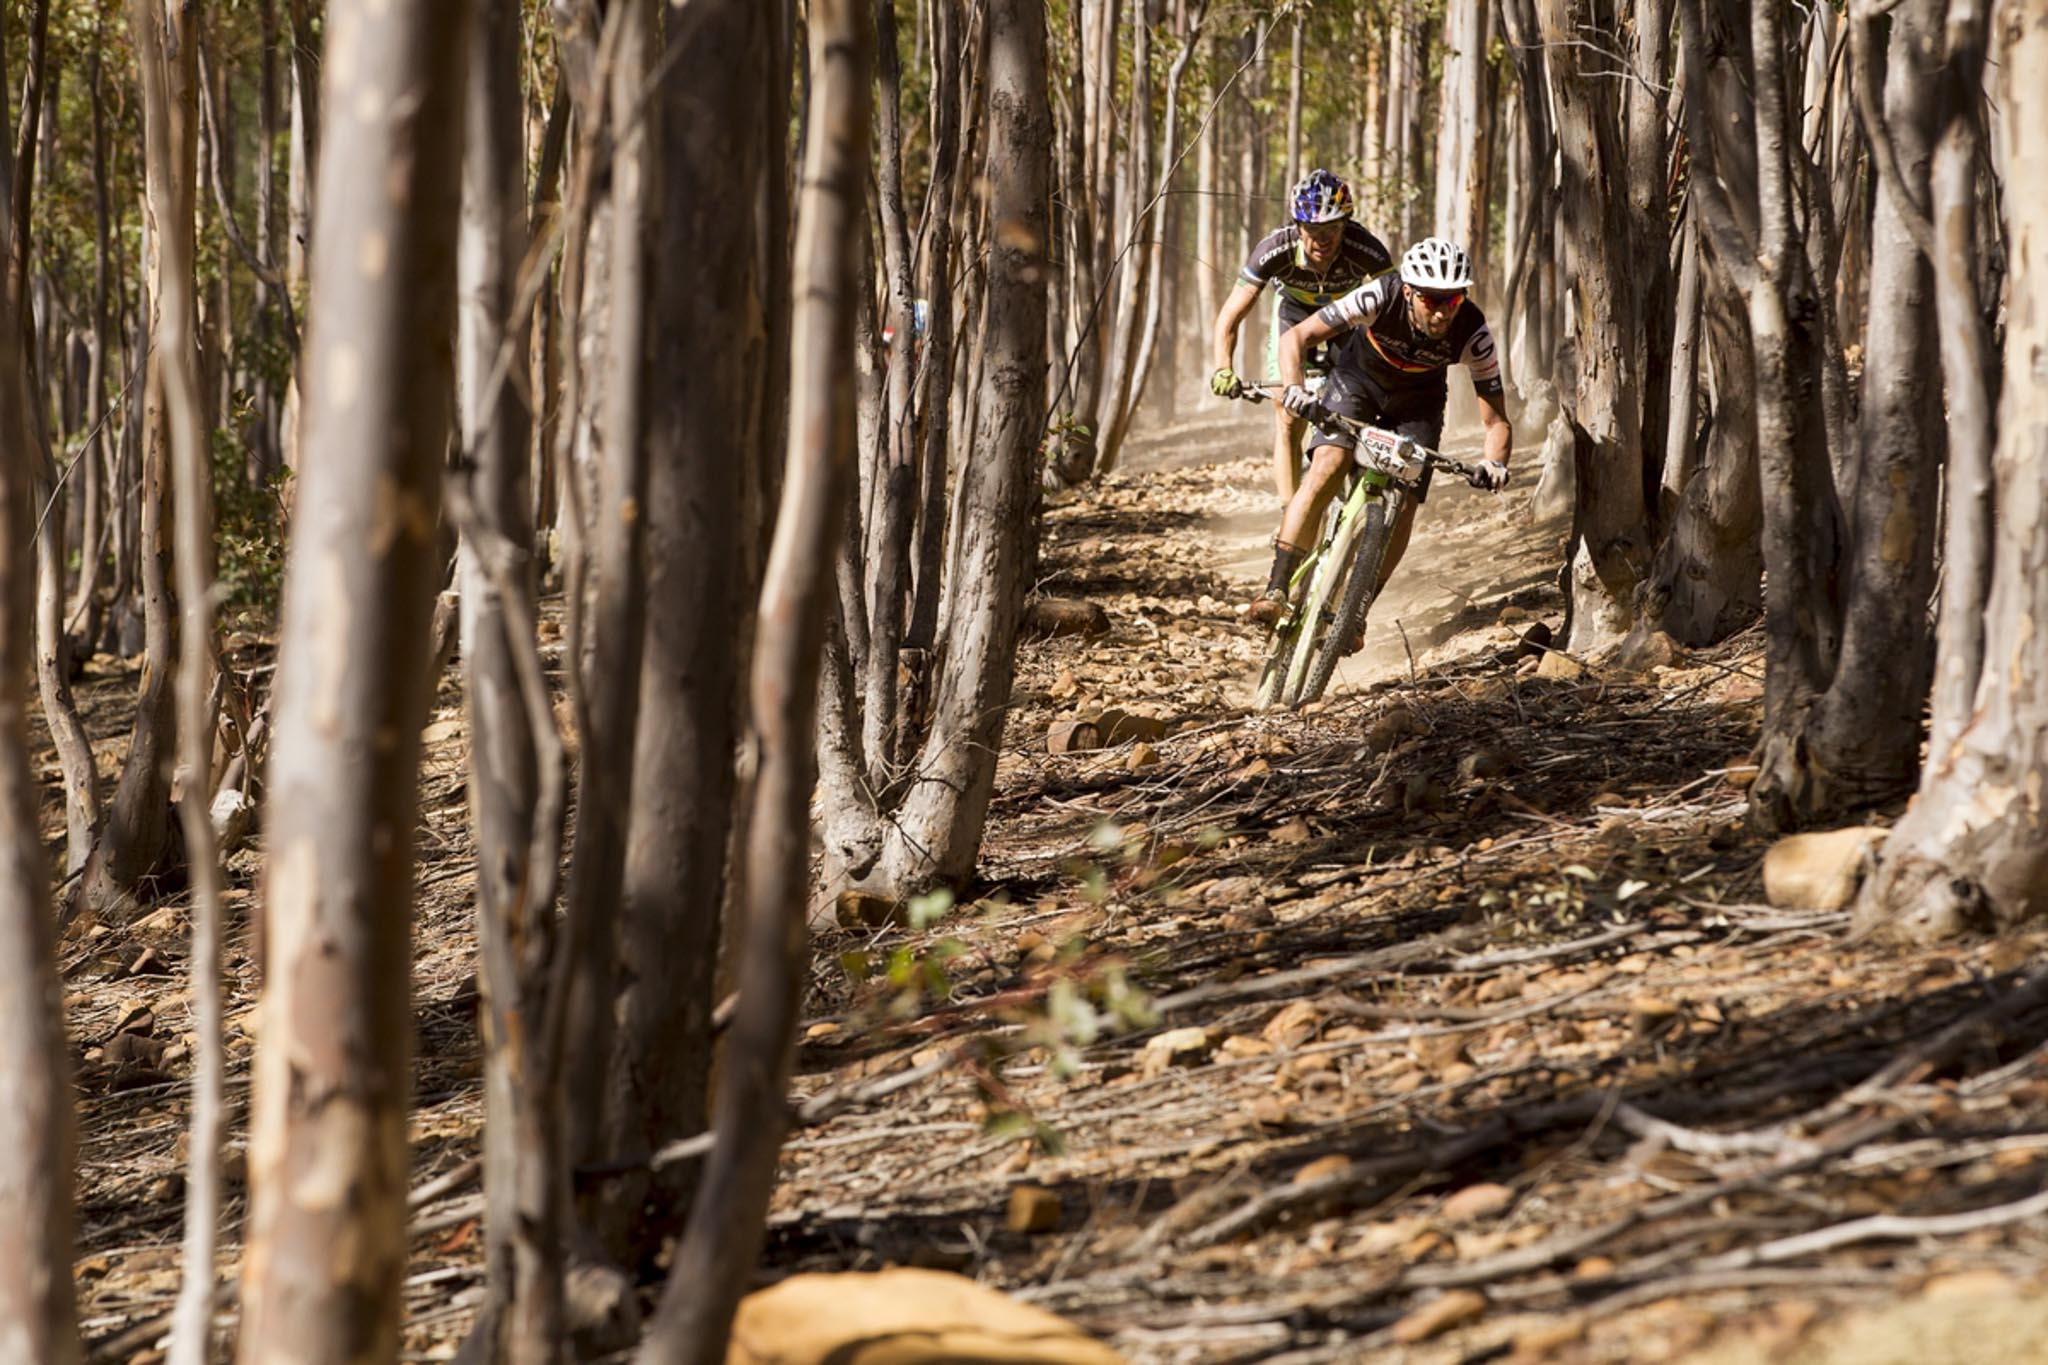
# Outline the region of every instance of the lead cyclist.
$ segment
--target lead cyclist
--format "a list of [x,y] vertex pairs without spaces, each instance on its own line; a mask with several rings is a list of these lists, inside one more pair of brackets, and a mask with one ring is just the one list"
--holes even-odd
[[[1281,404],[1296,416],[1315,417],[1323,410],[1390,430],[1433,450],[1441,438],[1449,364],[1466,365],[1480,401],[1486,456],[1470,476],[1473,486],[1497,491],[1507,485],[1512,435],[1497,347],[1481,310],[1467,296],[1472,282],[1469,258],[1460,247],[1442,238],[1426,238],[1406,251],[1398,272],[1373,279],[1282,334],[1278,349],[1279,372],[1287,386]],[[1269,582],[1249,607],[1252,620],[1271,625],[1286,613],[1288,587],[1356,445],[1356,437],[1333,422],[1313,431],[1310,469],[1282,515]],[[1416,504],[1403,499],[1374,590],[1383,588],[1406,549]],[[1319,395],[1306,389],[1306,353],[1325,342],[1332,343],[1333,367]]]

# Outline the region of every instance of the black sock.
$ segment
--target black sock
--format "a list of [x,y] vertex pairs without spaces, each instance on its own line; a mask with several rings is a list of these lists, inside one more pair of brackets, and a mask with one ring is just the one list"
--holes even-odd
[[1267,587],[1268,593],[1285,594],[1295,573],[1301,562],[1304,553],[1299,549],[1275,541],[1275,555]]

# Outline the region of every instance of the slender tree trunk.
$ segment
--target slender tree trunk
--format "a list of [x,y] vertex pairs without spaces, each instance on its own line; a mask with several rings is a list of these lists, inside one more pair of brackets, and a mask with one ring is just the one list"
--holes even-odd
[[876,70],[879,95],[878,198],[885,277],[884,298],[892,329],[886,376],[884,413],[875,477],[868,495],[866,574],[869,643],[864,667],[863,750],[870,783],[885,785],[890,781],[899,724],[897,678],[906,614],[912,530],[918,493],[915,413],[912,404],[915,363],[914,292],[909,230],[903,205],[899,62],[893,0],[875,0]]
[[[918,542],[912,613],[905,640],[906,649],[919,652],[920,680],[929,675],[941,593],[953,370],[958,333],[953,300],[953,223],[961,148],[956,51],[960,41],[960,0],[934,0],[932,91],[932,177],[929,203],[931,224],[923,286],[930,313],[916,405],[923,418],[921,489],[918,504]],[[1057,345],[1062,329],[1048,328]]]
[[[36,574],[27,548],[39,505],[35,495],[20,317],[11,298],[0,297],[0,851],[0,1063],[0,1113],[6,1116],[5,1142],[0,1142],[0,1321],[7,1324],[11,1353],[22,1360],[72,1365],[82,1359],[70,1272],[73,1255],[73,1113],[58,983],[54,967],[47,869],[38,826],[38,789],[29,762],[26,682],[31,652],[31,606]],[[0,146],[0,231],[12,238],[13,158]]]
[[829,575],[850,471],[854,426],[847,361],[855,309],[852,217],[862,211],[862,181],[867,159],[871,13],[852,0],[813,0],[809,23],[814,62],[805,188],[800,207],[792,362],[789,472],[764,586],[750,696],[760,758],[746,860],[748,928],[741,965],[740,1002],[720,1082],[718,1138],[651,1330],[638,1358],[645,1365],[723,1360],[732,1317],[758,1256],[780,1143],[788,1122],[785,1092],[806,960],[805,923],[816,687],[829,595]]
[[1949,461],[1945,473],[1945,531],[1937,661],[1928,749],[1930,767],[1945,761],[1970,718],[1984,662],[1985,607],[1991,583],[1993,409],[1989,375],[1994,361],[1986,314],[1982,308],[1975,232],[1983,142],[1978,113],[1985,59],[1987,6],[1979,0],[1951,0],[1946,21],[1945,54],[1939,89],[1941,129],[1932,168],[1935,294],[1943,372],[1948,400]]
[[1207,0],[1198,0],[1190,14],[1191,29],[1181,36],[1181,47],[1169,69],[1165,87],[1159,168],[1161,179],[1150,210],[1140,229],[1141,250],[1147,259],[1145,295],[1142,318],[1139,323],[1130,398],[1125,410],[1122,428],[1113,432],[1102,453],[1105,470],[1116,467],[1130,422],[1143,396],[1158,344],[1167,279],[1176,260],[1169,250],[1176,237],[1172,173],[1181,154],[1179,139],[1179,101],[1185,73],[1194,54]]
[[1700,446],[1697,436],[1701,302],[1702,292],[1700,258],[1701,251],[1696,224],[1689,218],[1682,228],[1678,244],[1679,268],[1667,398],[1668,414],[1658,488],[1658,524],[1671,526],[1685,489],[1698,471]]
[[590,668],[579,715],[582,750],[578,775],[577,815],[567,890],[566,942],[556,989],[566,989],[568,1055],[565,1060],[567,1140],[572,1165],[594,1164],[605,1159],[604,1095],[614,1036],[617,937],[645,638],[646,599],[644,546],[649,475],[646,394],[649,333],[646,313],[657,132],[637,115],[648,70],[655,14],[651,0],[627,0],[606,22],[624,25],[610,73],[609,114],[616,139],[612,173],[603,402],[602,456],[594,517],[596,554]]
[[1151,212],[1155,201],[1152,158],[1150,52],[1151,27],[1144,14],[1144,0],[1131,0],[1133,84],[1126,133],[1126,164],[1118,182],[1118,234],[1112,245],[1112,258],[1121,253],[1113,313],[1100,324],[1111,340],[1105,389],[1098,412],[1099,450],[1097,469],[1106,472],[1115,468],[1134,403],[1134,377],[1137,339],[1142,323],[1141,310],[1150,271],[1151,254],[1146,240],[1152,228]]
[[276,736],[267,788],[266,971],[250,1141],[251,1202],[243,1261],[239,1358],[245,1362],[394,1360],[398,1350],[407,1173],[410,923],[421,729],[428,711],[428,629],[439,564],[435,529],[450,416],[455,240],[460,177],[465,4],[455,0],[337,3],[328,16],[336,46],[353,60],[329,64],[326,102],[352,112],[322,152],[321,182],[366,190],[320,197],[318,239],[333,246],[315,257],[307,374],[305,498],[288,565],[274,708]]
[[1751,328],[1757,368],[1758,433],[1765,512],[1763,544],[1766,569],[1766,685],[1764,734],[1759,744],[1760,775],[1750,790],[1752,818],[1768,829],[1790,823],[1808,806],[1802,734],[1812,702],[1826,688],[1840,653],[1845,553],[1840,509],[1830,470],[1821,376],[1821,309],[1807,257],[1799,245],[1794,222],[1783,14],[1765,5],[1752,11],[1750,44],[1756,94],[1757,179],[1760,232],[1757,277],[1750,290]]
[[[109,340],[117,324],[112,295],[113,254],[108,160],[100,40],[87,58],[92,130],[92,188],[95,235],[93,326],[89,341],[86,407],[88,438],[77,457],[85,461],[79,493],[84,505],[81,521],[80,571],[65,619],[77,628],[68,632],[89,647],[99,638],[99,584],[106,555],[103,540],[111,520],[108,511],[109,476],[114,460],[114,441],[108,429],[111,415],[106,393]],[[99,788],[96,769],[92,780],[93,829],[85,841],[86,852],[97,833]]]
[[[525,249],[527,211],[522,140],[520,13],[515,0],[476,0],[466,37],[468,77],[458,252],[458,348],[462,434],[474,526],[466,527],[458,557],[460,628],[470,740],[469,800],[476,845],[486,1120],[484,1142],[486,1304],[478,1321],[489,1359],[539,1365],[558,1359],[563,1348],[559,1129],[536,1049],[554,940],[553,874],[535,863],[535,849],[555,847],[560,825],[543,829],[541,746],[522,694],[519,652],[535,648],[520,632],[534,617],[528,411],[506,374],[525,349],[525,318],[512,316],[515,276]],[[551,790],[562,782],[558,766],[546,773]]]
[[1633,78],[1624,83],[1628,218],[1633,231],[1632,263],[1628,268],[1636,310],[1631,328],[1639,338],[1641,391],[1634,399],[1641,411],[1638,459],[1644,511],[1653,528],[1658,526],[1661,469],[1667,442],[1669,387],[1663,378],[1671,372],[1674,323],[1669,194],[1670,146],[1664,109],[1673,66],[1670,37],[1673,0],[1630,0]]
[[[1856,907],[1856,925],[1923,942],[2040,913],[2048,883],[2048,833],[2041,824],[2038,795],[2048,777],[2048,639],[2048,580],[2038,570],[2048,555],[2048,392],[2022,378],[2048,346],[2048,274],[2022,270],[2010,276],[2004,359],[2009,376],[1999,412],[1994,468],[1996,516],[1982,671],[1969,716],[1948,746],[1930,753],[1918,794],[1883,846],[1880,867]],[[2048,166],[2048,0],[2012,0],[1999,13],[1998,107],[2007,158],[2006,185],[2038,184]],[[2006,236],[2015,261],[2038,260],[2048,241],[2048,205],[2039,194],[2008,193],[2004,198]],[[1976,16],[1964,9],[1965,30]]]
[[[1220,226],[1221,160],[1220,144],[1227,121],[1217,116],[1199,136],[1196,153],[1195,262],[1197,305],[1201,326],[1208,327],[1220,311],[1220,299],[1234,279],[1236,264],[1224,255]],[[1213,36],[1204,38],[1209,79],[1204,83],[1205,105],[1214,100],[1218,80],[1216,42]]]
[[197,92],[196,36],[192,44],[168,54],[167,124],[172,152],[172,165],[148,167],[146,258],[150,323],[143,406],[139,557],[145,640],[142,678],[132,738],[103,828],[79,883],[80,904],[103,918],[122,918],[133,909],[143,880],[157,870],[170,848],[170,758],[176,742],[175,674],[179,634],[171,586],[171,456],[163,349],[166,272],[178,267],[166,259],[166,227],[155,218],[157,204],[196,204],[196,184],[155,185],[154,180],[176,167],[196,167]]
[[198,281],[195,244],[197,193],[195,106],[198,40],[196,8],[164,7],[162,0],[131,0],[131,19],[142,77],[150,213],[158,228],[160,300],[155,347],[163,370],[167,440],[176,497],[176,567],[182,615],[176,687],[177,728],[182,787],[178,803],[194,893],[191,992],[196,1062],[183,1245],[183,1281],[175,1314],[170,1355],[173,1365],[203,1365],[210,1354],[220,1199],[220,1153],[224,1132],[220,890],[221,875],[209,809],[215,729],[211,692],[213,668],[211,463],[197,333]]
[[1840,655],[1829,687],[1816,703],[1807,739],[1806,819],[1881,798],[1911,784],[1919,768],[1920,720],[1932,668],[1934,646],[1925,608],[1933,593],[1938,478],[1946,436],[1940,388],[1932,268],[1906,227],[1906,215],[1923,216],[1932,157],[1944,0],[1906,0],[1892,11],[1890,56],[1884,90],[1884,120],[1909,203],[1901,205],[1889,178],[1879,183],[1873,245],[1870,327],[1859,405],[1858,454],[1844,499],[1852,552]]
[[1303,175],[1302,113],[1306,77],[1305,46],[1305,22],[1298,13],[1292,22],[1287,110],[1287,157],[1286,184],[1290,189]]

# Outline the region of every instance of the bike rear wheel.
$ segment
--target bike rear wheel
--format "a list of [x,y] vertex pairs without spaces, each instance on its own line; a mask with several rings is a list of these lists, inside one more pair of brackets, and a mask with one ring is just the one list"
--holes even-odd
[[1345,651],[1345,643],[1361,627],[1377,591],[1380,566],[1389,544],[1397,509],[1398,492],[1372,502],[1364,510],[1365,524],[1360,534],[1340,603],[1320,644],[1296,705],[1320,699]]

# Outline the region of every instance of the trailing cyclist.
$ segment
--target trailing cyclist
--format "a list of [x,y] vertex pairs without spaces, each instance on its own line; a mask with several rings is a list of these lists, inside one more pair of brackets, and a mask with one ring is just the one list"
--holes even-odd
[[[1466,365],[1479,398],[1485,433],[1485,459],[1469,473],[1473,486],[1497,491],[1507,485],[1512,434],[1496,344],[1480,309],[1466,297],[1472,282],[1467,253],[1446,239],[1428,237],[1404,254],[1398,274],[1375,278],[1283,334],[1278,343],[1278,369],[1287,387],[1280,402],[1288,411],[1311,420],[1331,412],[1396,433],[1430,449],[1440,441],[1447,392],[1446,370],[1453,362]],[[1328,423],[1313,432],[1309,472],[1283,513],[1269,583],[1251,605],[1250,617],[1266,625],[1278,621],[1286,612],[1288,587],[1358,441],[1338,423]],[[1393,528],[1374,591],[1385,585],[1406,548],[1416,504],[1406,502]],[[1319,395],[1306,388],[1308,351],[1335,341],[1332,370]]]
[[[1317,168],[1293,189],[1291,223],[1266,236],[1254,248],[1215,322],[1212,392],[1221,397],[1238,397],[1245,386],[1233,368],[1239,328],[1269,282],[1276,288],[1274,320],[1268,344],[1268,373],[1277,362],[1278,337],[1369,280],[1392,271],[1392,255],[1382,241],[1354,219],[1351,187],[1328,170]],[[1303,420],[1277,407],[1273,468],[1275,486],[1283,501],[1295,493]],[[1308,359],[1309,368],[1320,374],[1327,368],[1320,351]]]

